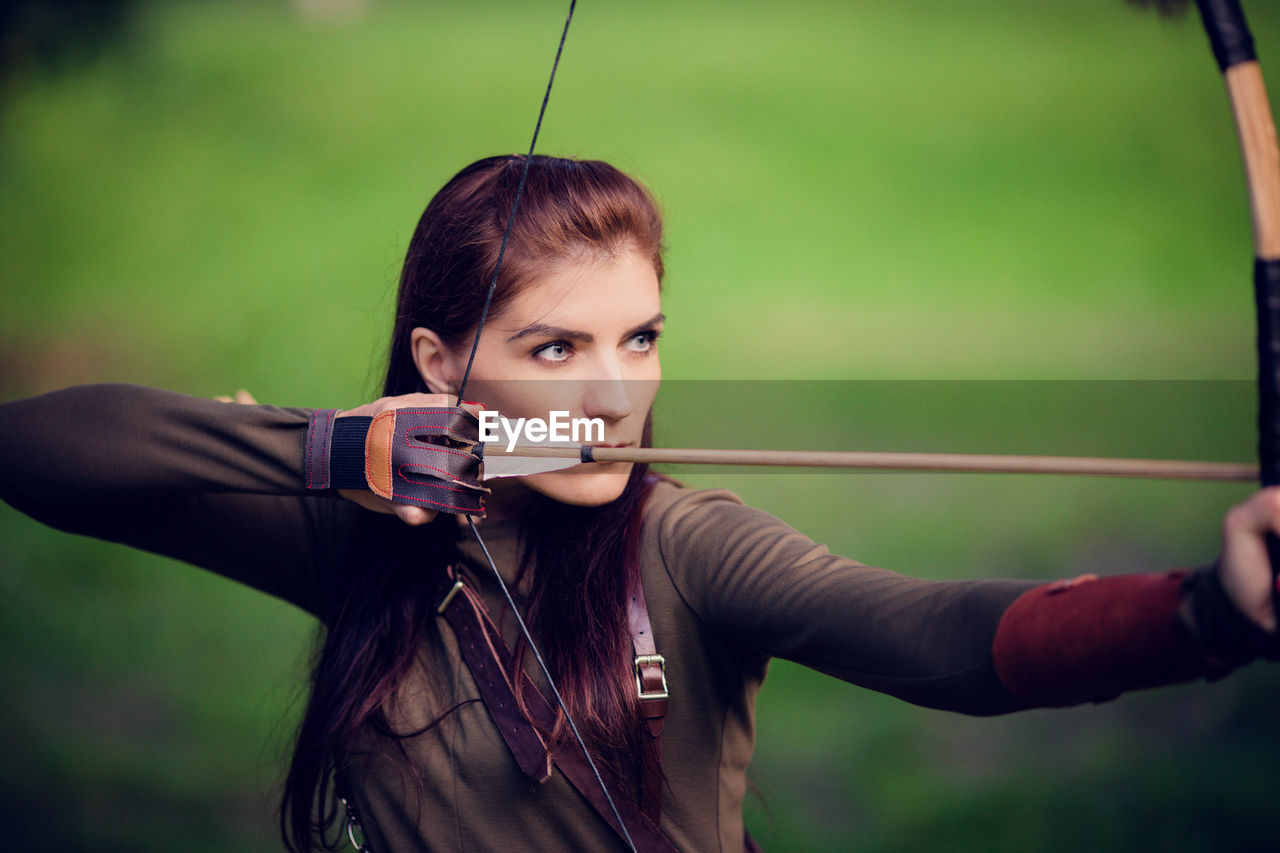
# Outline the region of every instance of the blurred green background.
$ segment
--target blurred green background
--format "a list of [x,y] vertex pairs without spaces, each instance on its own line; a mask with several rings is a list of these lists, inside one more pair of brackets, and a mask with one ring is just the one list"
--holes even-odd
[[[539,151],[608,159],[649,183],[668,213],[666,376],[682,380],[660,404],[659,438],[708,444],[724,424],[697,420],[673,400],[705,380],[834,380],[803,387],[835,446],[1253,458],[1251,249],[1246,197],[1229,107],[1196,18],[1164,22],[1115,0],[796,3],[582,2],[570,32]],[[0,400],[88,381],[134,381],[209,396],[245,386],[267,403],[344,407],[375,397],[399,264],[421,207],[454,171],[482,155],[526,149],[566,3],[250,2],[145,3],[101,51],[60,66],[16,63],[0,84]],[[195,569],[47,530],[0,505],[0,659],[7,697],[0,705],[0,821],[8,845],[27,850],[278,850],[273,810],[304,683],[314,624],[288,606]],[[1262,850],[1280,847],[1272,794],[1280,785],[1280,676],[1257,666],[1220,683],[1148,691],[1105,706],[979,720],[926,711],[776,662],[761,698],[750,827],[769,850]],[[845,555],[929,577],[1050,576],[1199,565],[1213,558],[1221,514],[1248,486],[963,476],[768,474],[687,471],[691,484],[730,487]],[[1246,2],[1265,70],[1280,75],[1280,6]]]

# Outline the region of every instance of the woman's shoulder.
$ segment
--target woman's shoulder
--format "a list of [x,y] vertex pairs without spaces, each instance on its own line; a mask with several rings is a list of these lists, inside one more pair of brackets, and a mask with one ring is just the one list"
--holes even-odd
[[650,533],[668,537],[675,530],[701,524],[713,524],[722,523],[731,516],[740,515],[766,514],[748,507],[735,492],[722,488],[692,488],[662,477],[652,488],[644,508],[644,526]]
[[785,632],[790,624],[812,619],[808,610],[779,607],[779,602],[795,598],[796,590],[811,580],[826,582],[837,576],[851,577],[863,568],[860,563],[832,554],[829,549],[767,511],[745,504],[737,494],[726,489],[693,489],[662,481],[654,486],[645,511],[640,553],[647,594],[674,611],[694,614],[694,624],[709,626],[716,635],[760,649],[760,631]]
[[734,491],[722,488],[706,489],[689,488],[668,480],[661,480],[655,484],[645,507],[644,536],[649,547],[656,548],[667,560],[678,554],[682,561],[692,558],[704,558],[717,562],[732,555],[738,556],[788,553],[791,558],[797,559],[829,552],[786,522],[764,510],[747,505]]
[[714,510],[715,506],[744,506],[742,499],[732,491],[721,488],[705,489],[691,488],[665,477],[658,477],[645,504],[645,515],[647,520],[663,517],[671,513],[684,513],[704,509]]

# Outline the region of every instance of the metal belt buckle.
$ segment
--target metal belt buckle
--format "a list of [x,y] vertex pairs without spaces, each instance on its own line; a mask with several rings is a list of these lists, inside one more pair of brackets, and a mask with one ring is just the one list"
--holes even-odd
[[[665,658],[661,655],[656,654],[652,655],[639,655],[634,658],[635,679],[638,695],[640,700],[664,699],[668,698],[668,688],[665,669]],[[659,667],[661,678],[661,686],[660,690],[648,692],[644,689],[641,671],[642,667],[655,664]]]
[[445,611],[454,598],[464,587],[463,581],[459,578],[454,584],[443,600],[437,608],[437,613],[443,615]]

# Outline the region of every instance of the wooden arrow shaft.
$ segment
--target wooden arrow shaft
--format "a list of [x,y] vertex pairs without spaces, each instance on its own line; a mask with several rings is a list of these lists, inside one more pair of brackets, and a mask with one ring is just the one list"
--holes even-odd
[[[1223,481],[1257,481],[1257,465],[1219,462],[1083,457],[894,452],[708,449],[618,448],[594,447],[592,451],[593,461],[602,463],[617,462],[895,470],[1045,474]],[[509,452],[502,445],[486,444],[485,455],[507,455],[543,458],[578,458],[581,448],[540,445],[518,445]]]

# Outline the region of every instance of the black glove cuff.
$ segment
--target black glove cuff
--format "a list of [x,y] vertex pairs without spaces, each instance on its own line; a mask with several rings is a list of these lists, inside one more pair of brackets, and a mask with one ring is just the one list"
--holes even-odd
[[369,489],[365,471],[365,438],[372,419],[358,416],[337,417],[338,409],[313,411],[304,443],[304,477],[307,490]]
[[1184,609],[1194,639],[1201,651],[1220,671],[1212,673],[1212,677],[1221,677],[1237,667],[1260,657],[1271,659],[1280,658],[1280,637],[1261,628],[1241,612],[1231,600],[1221,582],[1217,564],[1191,572],[1183,581]]
[[332,434],[330,456],[330,474],[333,489],[369,489],[365,471],[365,440],[372,418],[361,416],[350,416],[335,419]]

